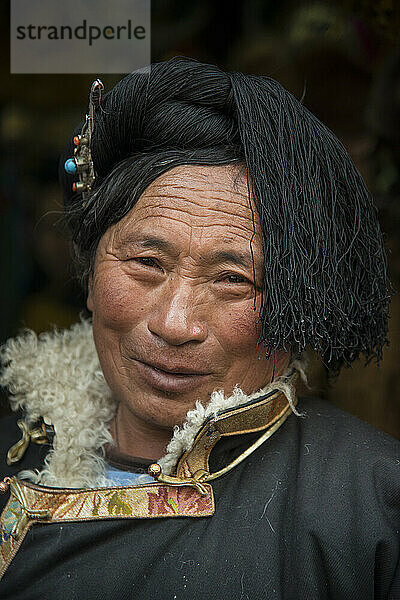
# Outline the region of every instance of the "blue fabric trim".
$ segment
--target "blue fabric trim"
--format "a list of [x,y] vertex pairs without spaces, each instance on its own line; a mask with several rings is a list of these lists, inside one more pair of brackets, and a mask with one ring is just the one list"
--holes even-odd
[[111,486],[138,485],[142,485],[155,482],[155,479],[149,475],[144,473],[134,473],[117,469],[107,464],[106,472],[105,474],[110,483]]

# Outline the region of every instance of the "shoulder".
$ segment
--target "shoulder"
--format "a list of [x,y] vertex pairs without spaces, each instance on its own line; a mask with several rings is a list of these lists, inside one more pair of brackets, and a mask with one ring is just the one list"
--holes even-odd
[[339,515],[350,526],[356,522],[365,520],[364,530],[375,528],[375,534],[379,537],[384,522],[394,534],[400,527],[400,442],[357,418],[328,403],[315,399],[304,399],[299,402],[298,408],[304,413],[303,417],[292,416],[288,421],[289,426],[282,442],[292,446],[291,458],[297,461],[297,472],[302,480],[301,489],[305,496],[313,499],[308,505],[319,511],[321,506],[326,506],[325,517],[335,522]]
[[301,398],[298,408],[304,415],[297,419],[296,427],[302,436],[314,437],[320,451],[332,455],[332,451],[335,450],[334,454],[343,454],[351,452],[352,456],[356,455],[365,459],[369,456],[374,457],[380,454],[395,458],[400,458],[400,441],[378,430],[371,425],[325,401],[312,398]]
[[315,399],[304,399],[299,402],[299,407],[304,416],[291,419],[292,434],[297,442],[301,446],[300,453],[307,458],[307,462],[316,467],[317,463],[333,476],[343,478],[347,476],[355,483],[361,484],[369,478],[379,479],[384,475],[399,487],[400,481],[400,442],[370,425],[327,402]]

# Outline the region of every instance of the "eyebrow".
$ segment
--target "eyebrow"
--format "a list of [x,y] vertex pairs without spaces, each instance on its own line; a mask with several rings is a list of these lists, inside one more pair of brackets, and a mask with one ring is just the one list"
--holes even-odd
[[134,236],[129,236],[123,237],[118,241],[122,245],[133,245],[138,246],[142,248],[148,248],[160,250],[172,254],[176,254],[173,244],[167,241],[157,237],[149,237],[143,238]]
[[[253,260],[250,250],[248,253],[238,252],[231,250],[216,250],[202,256],[208,264],[215,264],[228,263],[250,269],[253,269]],[[173,243],[157,237],[150,237],[143,238],[133,235],[129,235],[120,239],[121,245],[134,245],[143,248],[147,248],[159,250],[167,253],[171,255],[177,255],[178,253]],[[254,255],[254,267],[257,269],[263,269],[263,259]]]
[[[215,263],[229,263],[246,268],[253,268],[253,262],[252,257],[250,253],[240,253],[230,250],[228,251],[222,250],[218,251],[215,251],[210,254],[209,257],[210,262]],[[254,266],[259,268],[262,267],[262,261],[254,257]]]

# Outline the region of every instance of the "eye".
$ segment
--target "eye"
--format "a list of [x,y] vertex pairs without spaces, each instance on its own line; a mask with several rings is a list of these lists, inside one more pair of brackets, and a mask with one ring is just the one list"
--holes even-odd
[[163,270],[162,269],[156,260],[150,257],[136,257],[134,260],[140,264],[147,267],[155,268],[161,270]]
[[251,283],[245,276],[233,273],[228,273],[223,276],[220,281],[224,283],[233,284],[233,285],[242,284],[251,284]]
[[237,275],[231,274],[233,275],[228,275],[226,279],[227,279],[229,283],[237,284],[238,283],[246,283],[247,281],[243,276]]

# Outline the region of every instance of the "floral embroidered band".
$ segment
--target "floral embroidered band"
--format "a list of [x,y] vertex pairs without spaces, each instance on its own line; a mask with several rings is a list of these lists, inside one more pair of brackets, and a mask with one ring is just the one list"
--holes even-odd
[[210,484],[203,484],[205,494],[201,494],[196,487],[185,485],[170,485],[155,483],[139,486],[104,488],[85,490],[67,490],[38,486],[13,478],[10,482],[11,496],[1,516],[0,523],[0,580],[18,550],[31,525],[38,522],[51,523],[120,518],[202,517],[211,516],[215,511],[213,491]]

